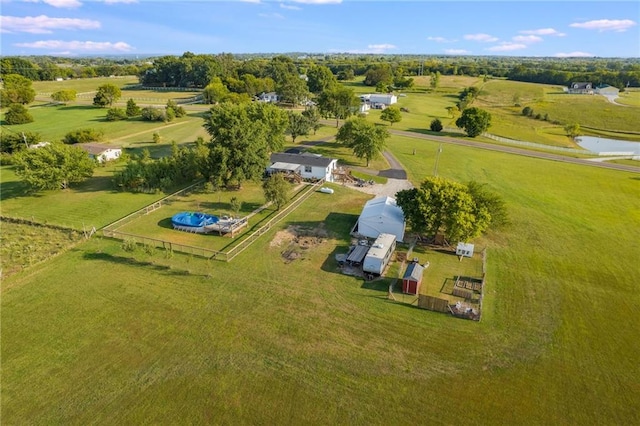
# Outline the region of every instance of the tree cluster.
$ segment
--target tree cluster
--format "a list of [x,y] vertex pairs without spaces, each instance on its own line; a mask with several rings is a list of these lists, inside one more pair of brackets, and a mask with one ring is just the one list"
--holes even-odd
[[442,235],[450,242],[468,241],[480,235],[491,226],[499,226],[508,222],[506,207],[501,198],[483,185],[473,182],[466,185],[439,177],[431,177],[425,179],[418,187],[401,191],[396,194],[397,204],[402,208],[407,223],[414,232],[434,239],[438,235]]
[[474,107],[463,110],[461,116],[455,121],[457,128],[463,128],[469,137],[477,137],[488,129],[491,124],[491,114],[488,112],[479,108]]
[[150,158],[148,150],[130,160],[123,169],[115,173],[113,181],[117,189],[135,192],[145,192],[166,191],[179,185],[192,182],[201,176],[200,170],[202,165],[206,160],[208,152],[206,148],[202,143],[193,147],[179,147],[173,142],[172,155],[155,160]]
[[92,176],[96,162],[88,157],[87,153],[80,148],[58,143],[53,143],[46,146],[35,149],[20,150],[14,157],[14,163],[16,167],[16,174],[21,177],[34,191],[60,189],[64,189],[75,183],[81,182]]
[[367,168],[371,160],[379,157],[386,145],[386,139],[390,136],[388,130],[383,127],[375,126],[375,124],[369,122],[363,117],[356,117],[346,121],[339,130],[336,137],[336,141],[344,144],[353,150],[354,155],[358,158],[365,159]]

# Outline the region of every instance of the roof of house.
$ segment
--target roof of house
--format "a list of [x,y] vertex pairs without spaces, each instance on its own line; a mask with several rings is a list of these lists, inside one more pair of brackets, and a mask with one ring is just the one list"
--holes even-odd
[[459,242],[457,245],[457,250],[461,250],[472,251],[474,250],[474,244],[470,243]]
[[416,262],[412,262],[407,268],[403,277],[403,280],[408,279],[414,281],[419,281],[422,279],[424,268],[423,266]]
[[272,153],[270,159],[271,164],[279,163],[295,164],[316,167],[327,167],[335,160],[330,158],[307,153],[298,154],[282,153]]
[[92,155],[100,155],[111,149],[118,150],[122,148],[118,146],[96,143],[83,143],[76,146],[78,146],[87,152]]
[[592,88],[593,86],[591,82],[572,82],[570,86],[571,88],[576,89],[583,89]]

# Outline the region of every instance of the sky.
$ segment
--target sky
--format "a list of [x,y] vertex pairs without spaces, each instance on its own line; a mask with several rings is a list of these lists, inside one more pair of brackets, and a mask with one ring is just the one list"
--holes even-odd
[[174,0],[0,0],[0,52],[2,56],[27,55],[83,56],[88,55],[180,55],[187,51],[198,54],[238,53],[279,53],[298,52],[332,54],[337,53],[557,57],[640,57],[640,0],[612,1],[544,1],[439,1],[417,0],[409,1],[355,0],[246,0],[227,1],[205,0],[186,1]]

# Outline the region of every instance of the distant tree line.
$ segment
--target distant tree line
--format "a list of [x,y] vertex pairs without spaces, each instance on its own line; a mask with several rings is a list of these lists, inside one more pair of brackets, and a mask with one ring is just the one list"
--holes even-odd
[[[487,56],[390,55],[360,54],[311,55],[298,53],[280,54],[194,54],[186,51],[182,56],[169,56],[121,59],[99,58],[64,58],[47,56],[5,57],[0,60],[0,77],[10,74],[19,74],[33,81],[50,80],[57,78],[80,78],[106,76],[137,75],[142,84],[152,86],[205,88],[215,76],[220,78],[231,92],[252,94],[245,77],[250,75],[257,79],[270,79],[277,84],[282,84],[289,73],[311,75],[314,67],[325,67],[339,80],[350,80],[357,76],[365,76],[365,84],[375,86],[382,83],[400,88],[410,86],[413,76],[447,75],[490,76],[520,81],[563,85],[567,85],[573,81],[590,81],[596,84],[607,84],[621,88],[628,84],[634,87],[640,86],[640,60],[633,58],[538,58]],[[309,90],[314,92],[316,88],[309,81]]]

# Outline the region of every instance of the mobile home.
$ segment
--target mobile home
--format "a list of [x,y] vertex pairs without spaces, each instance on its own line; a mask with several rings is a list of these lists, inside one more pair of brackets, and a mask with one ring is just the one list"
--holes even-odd
[[383,233],[379,235],[365,256],[363,263],[363,272],[372,274],[381,275],[388,264],[395,249],[396,245],[396,239],[395,235]]

